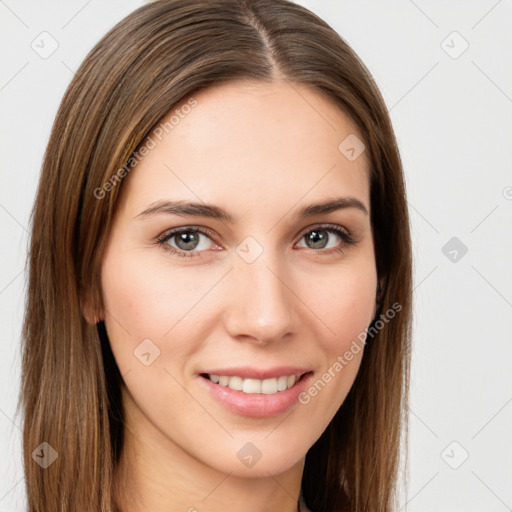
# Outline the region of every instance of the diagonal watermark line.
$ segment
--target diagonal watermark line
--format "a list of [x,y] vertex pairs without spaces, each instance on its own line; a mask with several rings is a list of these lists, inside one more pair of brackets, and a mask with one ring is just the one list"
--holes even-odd
[[472,28],[471,26],[472,31],[483,19],[485,19],[490,12],[502,1],[500,0],[498,0],[495,5],[488,10],[477,22]]
[[0,411],[0,412],[21,432],[22,431],[21,427],[16,424],[1,408]]
[[0,498],[0,502],[10,494],[15,488],[18,484],[24,480],[24,477],[23,477],[15,483],[14,486],[9,489],[5,495]]
[[60,28],[63,29],[79,14],[79,13],[93,0],[88,0],[70,19]]
[[488,217],[500,206],[498,205],[492,210],[469,232],[472,233],[488,218]]
[[130,336],[132,336],[131,334],[124,326],[121,322],[117,320],[117,318],[112,315],[109,311],[105,309],[105,314],[107,314],[114,319],[117,324]]
[[267,471],[266,473],[285,491],[295,503],[297,501],[296,497],[295,497],[276,479],[274,475],[273,475]]
[[76,75],[75,71],[72,70],[65,62],[61,60],[61,62],[74,76]]
[[5,286],[1,291],[0,289],[0,294],[1,294],[17,279],[24,271],[24,269],[23,269]]
[[302,197],[297,200],[281,217],[267,232],[267,234],[273,229],[274,229],[277,224],[282,221],[282,220],[293,208],[295,206],[317,185],[320,181],[324,179],[327,174],[337,165],[333,164],[326,173],[317,180],[310,188],[310,189],[305,192]]
[[328,328],[333,335],[336,335],[336,333],[310,308],[281,278],[267,266],[267,268],[285,285],[307,308]]
[[169,328],[165,334],[162,336],[164,337],[185,317],[190,311],[196,307],[198,303],[202,301],[207,294],[233,269],[233,267],[231,267],[228,271],[224,273],[225,274],[216,281],[206,292],[196,303],[192,305],[186,313],[180,318],[178,320],[173,326]]
[[18,224],[27,234],[28,232],[28,231],[13,215],[1,204],[0,203],[0,208],[1,208]]
[[435,437],[439,439],[439,436],[435,433],[433,429],[429,427],[426,423],[419,415],[414,412],[410,406],[408,406],[409,411],[428,429]]
[[188,184],[183,181],[169,165],[164,162],[163,163],[163,164],[169,171],[173,173],[174,176],[182,182],[184,186],[189,189],[191,193],[200,201],[204,203],[204,201],[192,190]]
[[405,507],[421,492],[430,484],[439,473],[438,471],[437,473],[435,473],[433,477],[418,491],[416,493],[413,497],[406,501],[406,503],[400,508],[398,512],[402,510]]
[[286,419],[293,413],[293,410],[289,412],[282,421],[277,424],[265,437],[265,439],[269,437]]
[[483,429],[487,427],[502,410],[512,401],[512,398],[510,398],[491,418],[473,435],[471,439],[474,439]]
[[[412,414],[432,433],[435,437],[439,439],[439,437],[433,429],[429,427],[423,419],[417,414],[412,409],[408,403],[407,407]],[[393,391],[393,394],[400,400],[402,399],[402,395]],[[381,383],[381,385],[385,386],[386,384],[383,379],[379,377],[379,379]]]
[[426,217],[421,214],[408,200],[407,202],[412,209],[430,226],[438,235],[439,233],[439,232],[436,228],[436,227],[431,224],[426,218]]
[[180,386],[181,386],[184,391],[189,394],[196,403],[205,410],[205,411],[232,439],[233,435],[214,417],[196,398],[177,380],[165,367],[164,369],[176,382]]
[[0,86],[0,91],[1,91],[17,76],[29,63],[28,61],[9,79],[1,88]]
[[427,75],[431,73],[435,67],[439,64],[439,60],[410,88],[407,92],[403,94],[401,98],[388,110],[388,114],[390,112],[414,89],[425,79]]
[[472,265],[471,264],[472,267],[481,277],[505,302],[510,306],[512,307],[512,304],[495,288],[479,271]]
[[0,3],[6,7],[28,30],[29,26],[21,19],[21,17],[16,14],[3,0],[0,0]]
[[511,103],[512,101],[512,100],[496,83],[473,61],[471,61],[474,66],[494,85]]
[[439,28],[439,26],[417,5],[413,0],[409,0],[429,21],[437,28]]
[[312,108],[334,131],[336,131],[336,129],[319,111],[301,94],[293,85],[287,78],[284,79],[291,88]]
[[[205,203],[202,198],[198,196],[184,180],[180,178],[172,168],[164,162],[163,161],[163,165],[171,172],[172,172],[175,177],[183,183],[183,184],[200,202]],[[221,221],[224,226],[228,231],[232,232],[232,230],[227,222],[221,219]]]
[[511,507],[504,502],[485,482],[472,470],[471,472],[475,475],[475,477],[479,479],[482,484],[502,503],[508,510],[512,510]]
[[437,264],[418,284],[414,287],[412,291],[414,291],[435,271],[438,267]]
[[201,501],[204,502],[219,486],[233,473],[231,472],[227,474],[226,475],[219,483],[219,484],[214,487]]

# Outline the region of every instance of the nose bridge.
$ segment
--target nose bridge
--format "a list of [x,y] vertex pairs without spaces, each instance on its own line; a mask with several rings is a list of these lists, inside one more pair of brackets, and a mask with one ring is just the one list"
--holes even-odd
[[262,344],[277,340],[294,329],[294,321],[295,315],[293,294],[287,281],[287,276],[283,258],[278,254],[276,249],[259,247],[251,240],[247,240],[245,245],[243,241],[237,249],[232,278],[232,297],[229,303],[227,315],[227,328],[233,337],[246,336]]

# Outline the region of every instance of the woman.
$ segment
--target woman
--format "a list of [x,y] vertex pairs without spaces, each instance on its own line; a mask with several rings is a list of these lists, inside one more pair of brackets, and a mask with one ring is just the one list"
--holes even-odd
[[221,511],[391,511],[396,503],[401,433],[406,433],[411,313],[411,247],[404,182],[399,154],[385,104],[367,69],[334,30],[306,9],[285,0],[159,0],[134,11],[111,30],[88,55],[65,93],[50,137],[33,212],[23,362],[24,457],[29,511]]

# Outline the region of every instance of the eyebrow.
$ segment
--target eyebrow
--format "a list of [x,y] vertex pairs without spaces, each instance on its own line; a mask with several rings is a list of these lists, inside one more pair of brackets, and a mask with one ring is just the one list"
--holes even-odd
[[[172,214],[182,216],[199,216],[222,220],[233,223],[234,217],[222,208],[212,204],[182,201],[159,200],[152,204],[146,209],[137,215],[136,218],[145,218],[157,214]],[[361,201],[353,197],[339,197],[325,202],[309,205],[302,208],[294,215],[299,219],[307,218],[322,214],[327,214],[341,209],[354,208],[363,212],[364,214],[369,215],[367,208]]]

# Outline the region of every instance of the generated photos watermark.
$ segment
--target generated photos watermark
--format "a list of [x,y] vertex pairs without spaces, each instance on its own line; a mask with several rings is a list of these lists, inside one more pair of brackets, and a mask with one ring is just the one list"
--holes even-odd
[[166,121],[161,123],[151,131],[151,134],[147,136],[143,144],[135,151],[122,168],[120,168],[100,187],[95,188],[93,193],[96,199],[103,199],[107,193],[117,186],[122,180],[133,168],[137,164],[154,149],[163,138],[165,134],[169,134],[191,111],[198,103],[196,99],[191,96],[186,104],[175,110],[171,116],[166,117]]
[[334,363],[307,389],[301,392],[298,397],[298,402],[304,405],[309,403],[312,397],[316,396],[336,375],[340,373],[359,352],[361,352],[362,348],[358,341],[364,346],[367,342],[368,335],[373,338],[378,332],[382,330],[387,323],[395,317],[397,312],[401,311],[402,305],[396,302],[385,312],[381,314],[379,318],[368,328],[358,334],[357,338],[352,341],[350,348],[346,350],[343,354],[339,355]]

